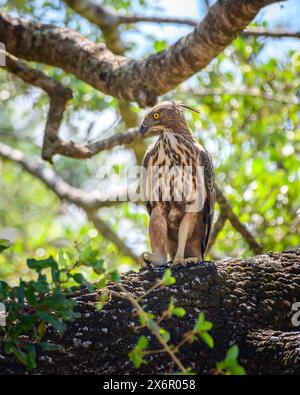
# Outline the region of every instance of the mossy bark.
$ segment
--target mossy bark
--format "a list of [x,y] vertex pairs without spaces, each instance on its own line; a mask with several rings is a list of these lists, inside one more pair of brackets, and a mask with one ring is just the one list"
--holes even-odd
[[[176,344],[181,340],[184,333],[192,328],[200,311],[204,311],[207,319],[213,322],[212,335],[215,341],[214,349],[210,349],[200,341],[183,346],[178,356],[186,367],[191,367],[194,371],[204,374],[211,374],[216,362],[223,359],[229,346],[234,343],[240,347],[240,362],[249,374],[300,374],[300,327],[294,327],[291,320],[293,313],[292,304],[300,300],[300,249],[281,253],[272,253],[244,259],[228,259],[216,262],[174,267],[171,271],[177,282],[170,287],[156,290],[143,299],[144,308],[158,316],[168,305],[171,296],[175,297],[175,305],[185,307],[186,317],[168,319],[161,325],[172,333],[170,343]],[[134,327],[140,324],[129,302],[118,297],[119,293],[116,284],[110,284],[111,298],[102,311],[95,309],[96,294],[82,290],[75,295],[82,317],[74,322],[69,322],[66,334],[60,339],[53,332],[50,337],[64,346],[64,351],[47,353],[39,352],[38,367],[33,373],[62,374],[90,373],[95,374],[143,374],[148,373],[161,374],[169,372],[171,364],[169,356],[164,353],[154,354],[147,357],[148,364],[137,370],[128,359],[128,354],[133,348],[140,334],[149,335],[151,349],[159,348],[158,344],[145,329],[136,333]],[[136,297],[140,296],[164,273],[164,268],[157,268],[153,270],[143,269],[139,273],[131,272],[122,277],[122,285]],[[0,373],[20,373],[25,370],[13,359],[2,354],[0,356]]]

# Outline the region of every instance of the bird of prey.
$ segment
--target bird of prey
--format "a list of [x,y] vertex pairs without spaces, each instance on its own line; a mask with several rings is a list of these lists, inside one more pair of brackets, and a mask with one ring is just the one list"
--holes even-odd
[[215,192],[213,166],[210,154],[197,142],[184,117],[183,107],[198,112],[198,111],[177,102],[164,101],[156,105],[145,117],[140,127],[140,134],[147,136],[159,135],[156,143],[149,147],[143,159],[144,173],[142,188],[147,209],[150,216],[149,233],[152,252],[145,252],[139,256],[140,265],[150,264],[157,266],[167,263],[168,257],[174,265],[192,261],[202,261],[207,248],[212,226],[215,198]]

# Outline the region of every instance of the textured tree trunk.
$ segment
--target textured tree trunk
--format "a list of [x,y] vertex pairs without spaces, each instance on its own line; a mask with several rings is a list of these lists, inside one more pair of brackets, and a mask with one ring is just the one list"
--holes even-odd
[[[95,88],[105,93],[116,97],[122,100],[137,101],[140,106],[154,105],[158,96],[169,91],[204,67],[231,43],[234,38],[238,36],[255,17],[262,7],[278,2],[280,0],[223,0],[211,6],[203,21],[190,33],[179,40],[165,50],[138,61],[113,54],[104,45],[92,42],[78,33],[65,28],[60,28],[50,25],[44,25],[37,22],[19,19],[0,13],[0,34],[1,40],[6,46],[8,52],[21,58],[47,64],[64,69],[67,73],[72,73]],[[108,25],[103,32],[107,39]]]
[[[210,349],[200,341],[182,346],[179,357],[185,366],[203,374],[210,374],[217,361],[223,360],[229,346],[234,343],[238,344],[240,351],[240,362],[248,374],[300,374],[300,328],[292,325],[292,304],[300,300],[300,249],[281,253],[270,253],[246,259],[228,259],[213,263],[193,264],[173,268],[172,272],[177,281],[170,287],[158,289],[145,298],[143,304],[144,308],[158,316],[168,305],[171,295],[175,298],[175,305],[184,307],[187,313],[185,317],[166,320],[161,325],[171,332],[170,344],[178,344],[185,332],[192,328],[200,310],[204,311],[207,319],[213,322],[214,326],[211,333],[215,341],[214,349]],[[151,350],[160,347],[145,328],[136,334],[133,327],[139,323],[130,303],[118,297],[119,291],[112,283],[109,288],[112,292],[111,298],[102,311],[95,310],[93,303],[98,295],[82,290],[76,296],[83,317],[68,324],[68,329],[63,338],[58,339],[54,332],[50,336],[65,347],[63,352],[40,352],[38,358],[38,367],[33,373],[52,374],[56,373],[69,374],[75,373],[114,374],[168,373],[171,365],[170,357],[164,353],[150,355],[146,357],[148,363],[137,370],[128,359],[128,354],[133,348],[140,334],[149,335]],[[155,279],[161,277],[165,269],[157,268],[153,270],[144,269],[137,273],[131,272],[122,278],[122,285],[135,296],[140,296],[154,283]],[[1,353],[0,358],[0,373],[21,373],[25,370],[12,359]]]

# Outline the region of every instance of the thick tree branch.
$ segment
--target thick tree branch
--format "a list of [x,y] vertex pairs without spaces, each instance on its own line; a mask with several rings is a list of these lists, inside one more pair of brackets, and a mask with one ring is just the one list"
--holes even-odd
[[23,62],[19,61],[16,57],[6,52],[5,51],[4,55],[6,59],[6,66],[9,70],[9,71],[17,76],[27,83],[35,86],[40,88],[46,92],[50,97],[58,96],[66,101],[72,99],[73,95],[71,90],[62,86],[58,81],[48,76],[42,71],[33,69],[28,66]]
[[76,12],[88,20],[92,23],[96,25],[102,30],[105,42],[108,48],[113,52],[118,55],[123,55],[126,49],[126,48],[120,37],[120,33],[118,29],[118,25],[116,22],[117,18],[117,14],[107,8],[100,5],[93,1],[89,0],[64,0],[64,2]]
[[[70,6],[74,11],[99,27],[102,31],[105,43],[109,50],[118,55],[124,55],[126,50],[124,43],[122,41],[118,26],[115,22],[115,17],[114,13],[90,0],[64,0],[66,4]],[[137,127],[138,119],[137,113],[132,110],[128,102],[121,100],[119,103],[119,111],[127,128]]]
[[[133,129],[121,134],[89,144],[80,144],[71,140],[69,141],[61,139],[58,134],[63,115],[65,108],[66,102],[72,98],[72,91],[64,87],[57,81],[49,77],[44,73],[38,70],[31,68],[10,54],[6,53],[6,64],[9,71],[15,74],[26,82],[42,89],[49,94],[50,102],[50,106],[44,136],[42,154],[42,158],[51,162],[54,154],[59,154],[78,159],[83,159],[92,157],[102,151],[110,149],[118,145],[134,143],[141,140],[140,136],[137,129]],[[204,97],[209,96],[229,94],[234,96],[239,95],[255,97],[260,97],[267,100],[274,100],[286,104],[295,104],[300,101],[295,97],[290,98],[292,99],[287,99],[278,95],[269,94],[260,92],[254,89],[250,90],[244,90],[233,92],[228,92],[223,90],[213,89],[215,90],[193,91],[195,90],[184,91],[185,94]],[[144,144],[137,153],[140,163],[144,153]],[[124,111],[128,116],[128,104],[124,102],[120,102],[120,107],[125,106]],[[137,144],[134,148],[138,149]]]
[[262,7],[278,1],[276,0],[224,0],[218,2],[210,8],[204,20],[189,34],[182,38],[165,50],[138,61],[114,55],[104,45],[96,44],[85,38],[75,31],[16,18],[0,13],[0,32],[1,40],[6,46],[8,52],[25,59],[32,60],[61,68],[75,75],[97,89],[120,99],[136,101],[142,106],[151,105],[155,103],[157,96],[169,91],[204,67],[239,35],[257,14]]
[[[244,259],[230,259],[207,263],[172,267],[172,273],[177,282],[170,287],[157,289],[143,298],[143,309],[154,314],[156,320],[167,307],[172,296],[176,305],[186,309],[186,315],[181,318],[172,317],[163,322],[163,327],[170,332],[171,338],[167,345],[171,347],[181,341],[185,333],[192,329],[200,311],[204,312],[207,320],[213,323],[212,335],[215,341],[214,350],[209,349],[201,340],[191,344],[185,344],[177,355],[185,367],[191,367],[193,371],[203,374],[213,373],[216,362],[223,360],[230,345],[237,344],[240,350],[240,362],[248,374],[299,374],[299,330],[292,325],[292,302],[300,300],[300,249],[281,253],[271,253]],[[112,296],[102,310],[96,310],[95,305],[101,292],[90,293],[83,289],[77,292],[73,297],[78,303],[78,310],[82,313],[82,317],[73,322],[68,322],[68,330],[62,338],[54,332],[48,336],[49,341],[63,345],[63,351],[49,352],[38,350],[38,367],[32,373],[63,374],[163,374],[170,371],[170,359],[166,352],[146,355],[147,364],[136,370],[128,358],[128,354],[134,347],[142,334],[148,336],[150,350],[158,350],[162,347],[147,329],[137,330],[140,322],[130,302],[123,300],[118,284],[110,283],[107,288]],[[143,269],[138,273],[130,272],[124,275],[120,285],[136,299],[144,295],[164,273],[165,267],[160,267],[153,270]],[[12,356],[1,353],[0,360],[0,373],[24,373],[24,368]]]
[[[288,332],[268,329],[266,330],[252,330],[247,335],[246,342],[247,348],[252,355],[251,362],[250,360],[251,369],[255,369],[259,371],[264,370],[264,374],[282,374],[283,370],[287,374],[293,374],[295,366],[298,366],[298,375],[300,372],[300,332],[295,330]],[[272,367],[264,364],[264,355],[268,354],[273,361]]]
[[[112,148],[118,145],[134,143],[141,140],[140,136],[137,129],[133,129],[123,133],[112,136],[112,137],[88,144],[80,144],[71,140],[69,141],[61,139],[58,134],[64,111],[66,102],[72,98],[72,93],[70,89],[64,87],[57,81],[49,77],[43,72],[31,68],[12,55],[6,53],[7,64],[8,70],[21,78],[26,82],[38,87],[46,91],[50,98],[50,105],[48,117],[45,130],[42,154],[42,158],[51,162],[54,154],[59,154],[78,159],[82,159],[89,158],[101,152]],[[284,104],[295,104],[299,101],[295,96],[288,99],[278,95],[263,93],[256,90],[227,91],[218,89],[210,90],[199,91],[189,90],[184,92],[185,94],[202,97],[228,94],[235,96],[239,95],[263,98],[263,99],[277,101]],[[140,161],[144,153],[144,145],[138,153]],[[128,110],[128,104],[123,102],[119,106],[126,105],[124,111]]]

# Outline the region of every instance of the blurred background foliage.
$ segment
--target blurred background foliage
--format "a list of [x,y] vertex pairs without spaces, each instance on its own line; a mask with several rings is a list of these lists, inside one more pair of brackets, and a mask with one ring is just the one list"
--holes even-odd
[[[300,224],[300,126],[300,43],[298,39],[245,38],[239,37],[204,70],[160,99],[180,100],[199,109],[201,116],[186,111],[186,116],[199,141],[210,151],[214,159],[216,179],[240,220],[245,223],[266,251],[276,251],[299,246]],[[20,277],[26,280],[30,275],[25,264],[27,257],[44,258],[51,254],[55,256],[74,249],[74,242],[85,248],[89,245],[99,249],[104,259],[110,264],[125,270],[131,267],[132,259],[123,256],[113,244],[100,235],[88,221],[81,209],[62,202],[39,181],[27,174],[17,165],[0,160],[0,237],[12,240],[12,246],[0,255],[0,278],[14,282]],[[0,140],[25,152],[28,157],[39,157],[49,98],[42,92],[24,83],[0,68]],[[116,100],[103,94],[61,70],[31,63],[73,90],[74,98],[66,112],[61,131],[63,137],[82,142],[91,142],[127,130],[119,114]],[[121,166],[135,166],[136,160],[131,147],[119,147],[111,151],[102,153],[91,159],[82,161],[56,156],[53,167],[59,175],[71,184],[89,191],[98,188],[97,170],[105,165],[113,175]],[[99,29],[69,9],[62,1],[24,0],[0,1],[1,8],[14,14],[77,30],[94,41],[101,42],[103,38]],[[148,248],[148,216],[144,207],[129,202],[100,210],[101,216],[137,254]],[[151,30],[148,24],[121,26],[121,36],[127,47],[127,56],[145,56],[163,48],[192,29],[186,26],[160,26]],[[252,256],[247,244],[227,221],[207,258],[217,259],[232,256]],[[100,2],[125,13],[130,11],[154,15],[159,14],[172,16],[178,8],[174,0],[156,1],[113,0]],[[283,7],[290,7],[290,19],[300,17],[300,6],[294,1]],[[256,23],[274,26],[270,15],[261,14]],[[205,15],[205,1],[198,3],[199,19]],[[141,120],[145,111],[132,104]],[[285,18],[285,28],[289,28],[289,20]],[[186,16],[183,11],[188,9],[187,4],[180,16]]]

